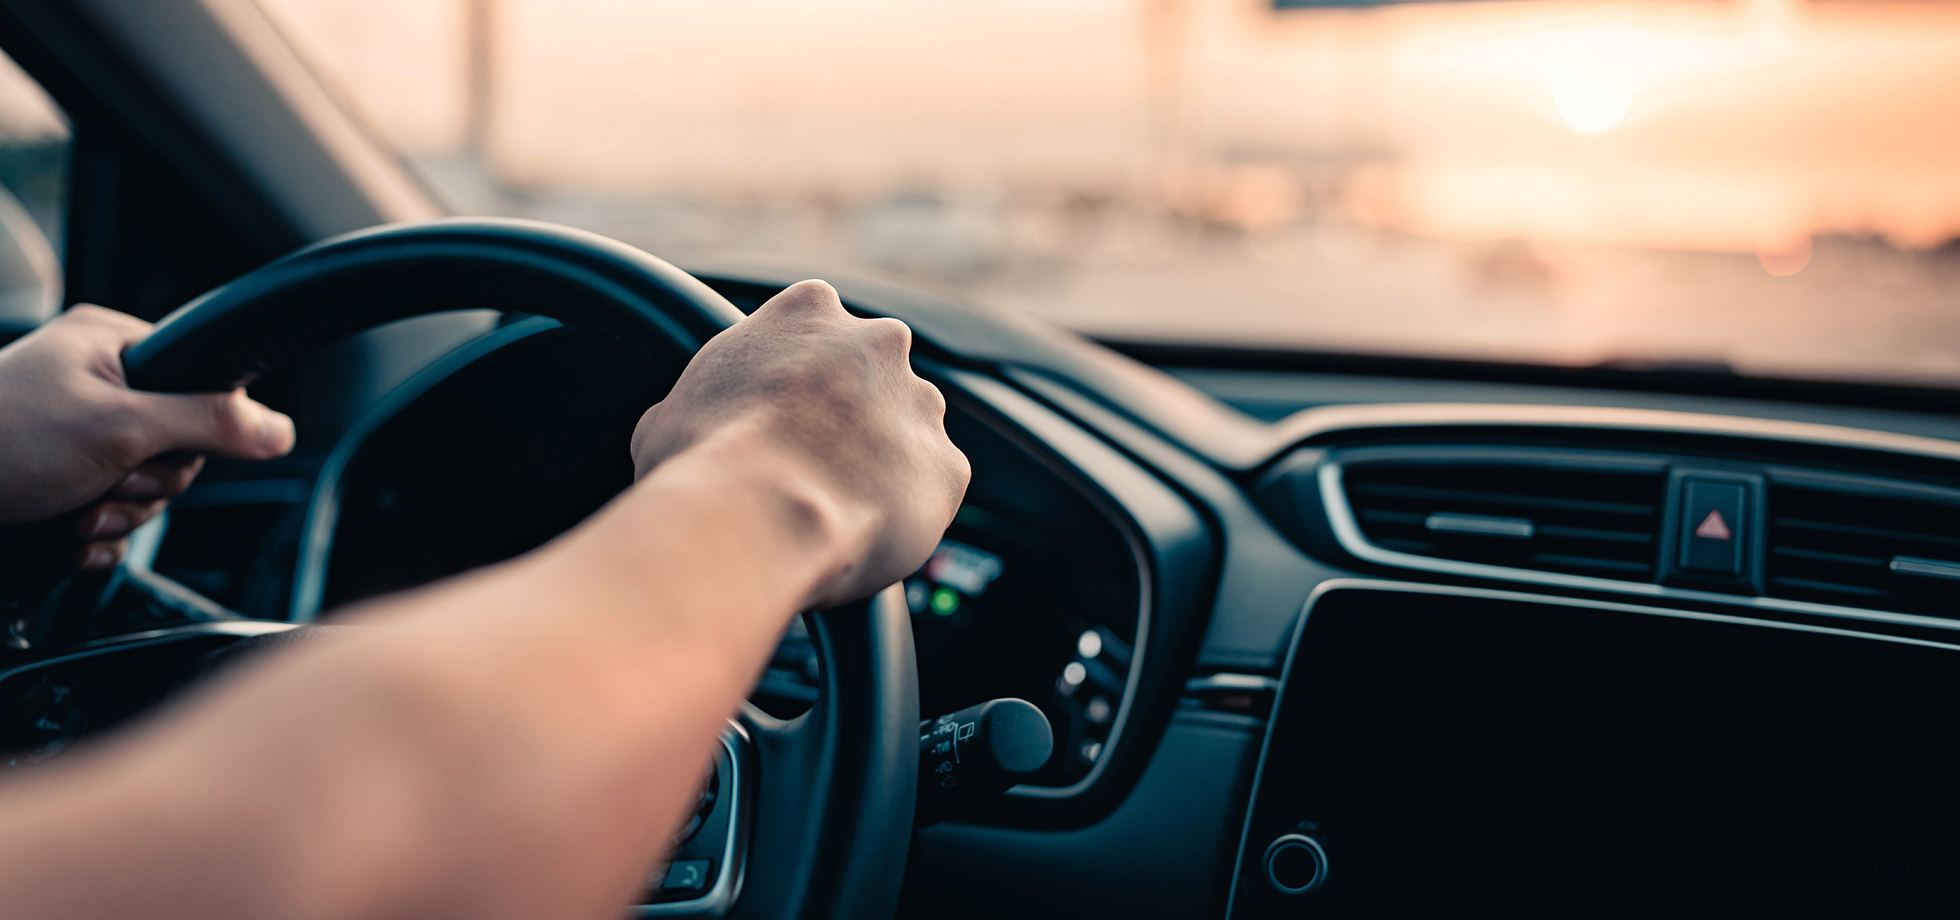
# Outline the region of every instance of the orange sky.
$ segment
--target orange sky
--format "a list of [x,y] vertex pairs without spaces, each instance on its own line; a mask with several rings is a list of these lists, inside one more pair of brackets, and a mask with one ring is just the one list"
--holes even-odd
[[[1400,6],[1376,11],[1274,14],[1257,0],[871,0],[699,2],[672,0],[503,0],[494,162],[520,183],[645,191],[691,189],[758,194],[857,194],[911,183],[972,190],[1083,189],[1199,196],[1232,220],[1285,220],[1319,170],[1343,176],[1343,206],[1361,220],[1448,238],[1527,238],[1734,251],[1791,249],[1810,232],[1880,233],[1906,245],[1934,245],[1960,232],[1960,4],[1776,0],[1556,0]],[[452,148],[461,134],[460,0],[263,0],[275,17],[391,138],[416,151]]]

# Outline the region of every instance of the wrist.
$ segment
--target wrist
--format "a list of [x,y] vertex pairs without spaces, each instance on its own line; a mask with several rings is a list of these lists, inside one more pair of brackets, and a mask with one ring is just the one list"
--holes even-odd
[[581,550],[554,554],[570,562],[577,556],[602,566],[628,567],[640,577],[657,578],[678,563],[699,572],[726,572],[725,589],[748,594],[771,610],[786,605],[785,616],[807,609],[825,587],[859,563],[874,533],[872,511],[847,496],[774,443],[756,425],[729,425],[662,460],[627,492],[562,544],[581,544]]
[[731,425],[660,464],[647,478],[659,489],[705,500],[718,507],[731,500],[748,504],[768,520],[768,531],[779,551],[789,552],[830,574],[855,563],[871,544],[875,529],[873,510],[812,468],[809,460],[784,449],[765,434],[761,425]]

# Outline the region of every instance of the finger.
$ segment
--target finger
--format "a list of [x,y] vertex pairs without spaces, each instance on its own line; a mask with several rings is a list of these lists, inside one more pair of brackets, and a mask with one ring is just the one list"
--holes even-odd
[[176,395],[136,393],[139,435],[145,457],[175,451],[213,454],[227,458],[256,460],[280,457],[292,449],[295,437],[292,419],[248,398],[242,389],[220,394]]
[[78,522],[78,534],[89,542],[120,539],[156,516],[167,504],[162,499],[148,502],[104,501],[85,509]]
[[126,555],[128,548],[127,540],[114,540],[84,544],[78,551],[75,558],[76,566],[83,571],[104,571],[115,567]]
[[130,346],[146,338],[154,328],[153,324],[126,313],[92,304],[80,303],[70,308],[56,319],[109,331],[117,336],[119,350]]
[[186,490],[204,465],[204,456],[197,454],[166,454],[131,471],[110,493],[110,498],[142,502],[175,497]]

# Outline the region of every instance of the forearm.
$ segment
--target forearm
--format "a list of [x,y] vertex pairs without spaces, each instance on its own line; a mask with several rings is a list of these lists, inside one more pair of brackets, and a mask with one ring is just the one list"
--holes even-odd
[[[707,452],[675,459],[595,519],[554,544],[515,562],[372,606],[351,618],[371,629],[255,670],[123,744],[120,756],[74,765],[68,798],[129,804],[159,798],[168,805],[101,853],[103,835],[69,834],[76,841],[96,840],[88,854],[40,852],[41,883],[63,874],[106,906],[185,916],[263,910],[280,916],[607,915],[630,895],[688,804],[721,723],[753,681],[786,620],[844,554],[832,551],[851,524],[797,485],[794,473]],[[130,821],[107,806],[77,805],[50,823],[106,829]],[[251,878],[261,901],[240,903],[239,879]],[[158,889],[182,894],[181,904],[155,904]],[[111,897],[119,884],[141,902]],[[32,891],[62,892],[30,880]]]

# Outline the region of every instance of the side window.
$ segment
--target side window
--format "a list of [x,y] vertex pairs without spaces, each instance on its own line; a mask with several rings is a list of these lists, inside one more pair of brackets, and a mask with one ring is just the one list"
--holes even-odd
[[52,315],[59,304],[61,291],[60,248],[65,220],[67,165],[71,134],[68,120],[44,90],[8,58],[0,54],[0,326],[35,325]]

